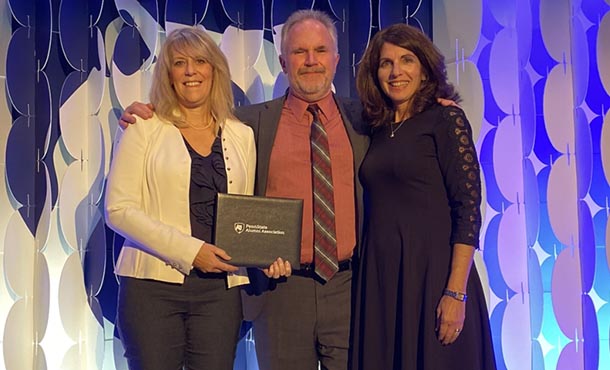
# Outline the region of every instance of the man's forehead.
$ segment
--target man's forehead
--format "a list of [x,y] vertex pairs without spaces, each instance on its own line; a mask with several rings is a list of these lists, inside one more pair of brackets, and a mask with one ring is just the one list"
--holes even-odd
[[292,39],[286,44],[292,49],[317,49],[326,48],[328,49],[333,47],[332,41],[324,41],[302,40],[296,40]]
[[333,44],[333,40],[330,32],[324,25],[319,22],[315,21],[316,26],[314,26],[310,23],[305,25],[306,20],[296,24],[287,32],[285,41],[290,44],[291,48],[308,48],[331,47]]
[[330,32],[326,26],[322,23],[316,20],[312,19],[307,19],[294,24],[288,31],[287,36],[304,36],[315,37],[315,36],[332,38]]

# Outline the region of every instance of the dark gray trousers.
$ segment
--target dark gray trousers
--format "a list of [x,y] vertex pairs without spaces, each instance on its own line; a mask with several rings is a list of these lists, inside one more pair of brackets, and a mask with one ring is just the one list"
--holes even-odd
[[351,307],[351,290],[352,270],[338,272],[328,283],[324,284],[313,278],[294,275],[277,284],[275,289],[264,293],[261,312],[253,321],[253,331],[260,370],[318,370],[318,362],[323,370],[347,370]]
[[224,274],[206,274],[194,272],[185,279],[184,284],[174,284],[151,280],[121,277],[119,290],[117,324],[130,370],[232,370],[242,317],[241,300],[239,288],[227,289]]

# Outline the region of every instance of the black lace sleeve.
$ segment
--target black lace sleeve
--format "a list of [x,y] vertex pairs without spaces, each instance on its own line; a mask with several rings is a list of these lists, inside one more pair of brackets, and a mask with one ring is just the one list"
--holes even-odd
[[479,233],[481,225],[481,214],[480,210],[481,198],[481,192],[480,169],[476,151],[473,140],[471,127],[462,110],[454,107],[447,107],[442,110],[442,122],[439,126],[436,134],[439,163],[443,176],[451,211],[452,225],[451,244],[462,243],[479,248]]

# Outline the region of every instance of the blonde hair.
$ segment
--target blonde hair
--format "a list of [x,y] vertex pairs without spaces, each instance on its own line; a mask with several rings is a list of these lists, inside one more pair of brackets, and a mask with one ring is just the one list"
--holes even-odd
[[203,58],[210,64],[213,70],[212,84],[209,99],[210,113],[215,123],[215,130],[217,134],[219,128],[227,119],[234,118],[233,110],[234,104],[229,67],[226,58],[218,46],[205,31],[192,27],[187,27],[173,30],[167,37],[160,51],[154,70],[152,84],[149,97],[151,102],[155,107],[156,114],[162,119],[172,123],[179,128],[188,126],[182,113],[179,108],[178,99],[170,79],[170,72],[172,64],[172,53],[176,51],[194,58]]

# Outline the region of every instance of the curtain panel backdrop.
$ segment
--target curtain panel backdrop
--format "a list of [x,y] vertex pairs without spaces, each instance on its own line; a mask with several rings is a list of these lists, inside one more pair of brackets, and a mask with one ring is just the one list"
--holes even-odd
[[[0,232],[0,370],[108,370],[127,369],[115,328],[117,281],[112,269],[123,239],[105,226],[103,214],[104,186],[121,111],[134,100],[146,101],[158,49],[168,32],[178,27],[201,26],[219,43],[230,64],[236,105],[256,103],[282,95],[288,86],[278,61],[280,27],[295,9],[314,8],[326,11],[336,20],[341,57],[334,86],[339,95],[356,97],[354,75],[368,40],[378,29],[400,21],[419,27],[431,37],[447,58],[448,74],[464,98],[463,107],[473,127],[482,166],[485,194],[481,250],[475,257],[486,291],[499,370],[610,369],[610,199],[610,0],[213,0],[0,0],[0,122]],[[257,370],[252,333],[245,331],[237,352],[235,370]]]

